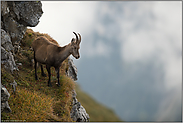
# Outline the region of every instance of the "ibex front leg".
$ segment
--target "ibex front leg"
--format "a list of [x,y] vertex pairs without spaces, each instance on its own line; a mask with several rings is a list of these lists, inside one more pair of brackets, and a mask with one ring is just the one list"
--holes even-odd
[[50,67],[49,65],[46,65],[46,70],[47,68],[49,78],[48,82],[48,86],[51,87],[52,85],[51,84],[51,80],[50,82],[51,78],[51,74]]
[[58,83],[57,86],[60,86],[59,77],[59,67],[57,68],[55,68],[55,70],[57,74]]
[[43,68],[43,65],[41,63],[40,67],[41,65],[41,73],[43,77],[46,77],[46,73],[45,75]]
[[38,80],[37,73],[37,61],[35,57],[35,51],[34,54],[34,58],[35,66],[34,64],[35,70],[35,79]]

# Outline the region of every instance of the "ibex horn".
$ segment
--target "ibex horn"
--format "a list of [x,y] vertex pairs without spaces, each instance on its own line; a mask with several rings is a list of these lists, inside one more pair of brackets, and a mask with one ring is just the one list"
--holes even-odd
[[81,36],[78,32],[79,38],[78,45],[81,41]]
[[76,36],[76,42],[78,42],[78,37],[76,33],[74,32],[73,32]]

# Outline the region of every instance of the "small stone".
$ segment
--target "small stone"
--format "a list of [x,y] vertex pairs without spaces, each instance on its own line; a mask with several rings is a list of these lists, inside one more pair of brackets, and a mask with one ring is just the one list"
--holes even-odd
[[15,80],[13,81],[15,82],[9,84],[12,85],[13,91],[14,94],[16,92],[16,88],[17,84]]
[[17,63],[16,62],[17,66],[22,66],[22,63]]
[[11,108],[9,107],[8,100],[10,96],[10,95],[6,88],[1,84],[1,112],[6,112],[7,113],[11,112]]

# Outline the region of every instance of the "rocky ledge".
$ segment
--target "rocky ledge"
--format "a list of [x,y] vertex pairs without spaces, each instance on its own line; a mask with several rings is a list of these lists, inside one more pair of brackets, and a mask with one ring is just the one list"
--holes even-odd
[[[73,121],[80,122],[88,122],[89,120],[89,115],[87,114],[85,109],[77,99],[76,97],[77,95],[74,89],[73,91],[73,96],[72,94],[73,100],[73,106],[70,113],[71,117],[73,120]],[[69,66],[68,70],[66,71],[66,75],[68,76],[75,81],[77,80],[77,69],[75,65],[74,64],[72,59],[68,58],[68,62]]]
[[[14,59],[15,53],[19,52],[20,46],[20,42],[24,35],[27,29],[27,26],[32,27],[36,26],[39,22],[39,20],[43,13],[42,8],[42,3],[39,1],[7,1],[1,1],[1,65],[3,65],[6,70],[12,74],[19,71],[17,67],[18,63],[16,63]],[[89,116],[86,112],[82,105],[77,101],[75,92],[73,89],[73,106],[70,114],[73,121],[80,121],[84,122],[89,121]],[[1,86],[1,112],[11,112],[11,108],[9,107],[8,100],[10,96],[10,95],[6,88],[2,85]],[[77,80],[77,69],[72,60],[70,58],[68,61],[69,67],[67,72],[65,73],[75,81]],[[14,83],[16,83],[15,80]]]

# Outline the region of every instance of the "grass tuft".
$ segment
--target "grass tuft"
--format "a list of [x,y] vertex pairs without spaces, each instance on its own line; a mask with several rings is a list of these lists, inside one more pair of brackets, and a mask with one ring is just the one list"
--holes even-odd
[[[65,122],[67,121],[72,122],[70,115],[71,106],[72,102],[72,90],[76,89],[78,99],[85,108],[90,117],[90,121],[119,121],[115,116],[112,111],[97,103],[91,98],[86,94],[81,91],[78,86],[75,86],[75,82],[71,79],[65,75],[65,71],[67,71],[68,67],[68,58],[63,62],[60,71],[60,82],[61,86],[59,87],[56,85],[57,81],[56,73],[54,69],[55,68],[51,68],[51,72],[52,74],[51,79],[52,87],[47,86],[48,77],[42,77],[40,67],[39,67],[37,72],[39,80],[36,81],[34,77],[34,70],[32,62],[33,56],[33,52],[31,48],[32,41],[39,36],[43,36],[43,35],[53,42],[56,42],[47,34],[42,34],[38,32],[35,32],[28,28],[24,37],[21,42],[22,46],[21,54],[16,54],[15,58],[17,61],[17,63],[22,63],[22,66],[19,66],[19,72],[16,72],[16,74],[11,74],[5,70],[3,65],[1,65],[1,82],[7,89],[11,96],[8,101],[12,111],[12,113],[1,113],[1,121],[7,122],[17,122],[15,121],[26,122]],[[17,83],[16,94],[13,94],[13,90],[10,84],[15,80]],[[45,67],[44,65],[44,72],[47,73]]]

